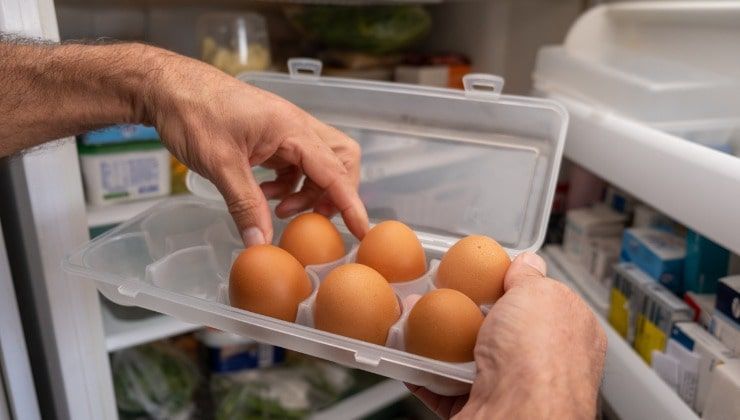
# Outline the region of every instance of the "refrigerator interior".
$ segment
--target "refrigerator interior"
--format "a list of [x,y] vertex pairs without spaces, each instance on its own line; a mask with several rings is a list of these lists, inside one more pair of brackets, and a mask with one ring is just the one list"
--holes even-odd
[[[552,2],[542,1],[512,2],[514,1],[426,1],[435,23],[430,35],[415,49],[421,52],[457,52],[467,55],[473,64],[473,70],[510,76],[505,92],[526,94],[530,87],[529,75],[537,47],[543,44],[560,40],[569,25],[585,6],[581,1]],[[204,13],[217,12],[233,13],[251,11],[259,13],[267,18],[275,68],[280,69],[287,58],[300,53],[301,38],[284,18],[282,8],[286,2],[242,1],[227,0],[204,3],[193,1],[141,1],[61,0],[40,8],[41,28],[51,26],[51,34],[58,28],[60,40],[108,38],[148,42],[198,59],[199,54],[196,27],[197,18]],[[115,411],[110,373],[95,374],[109,368],[106,353],[197,330],[197,326],[164,316],[116,317],[117,308],[85,296],[87,310],[98,314],[84,316],[101,327],[89,328],[92,344],[84,345],[85,352],[95,355],[96,366],[86,368],[96,379],[88,378],[86,383],[97,383],[96,391],[79,397],[71,393],[70,384],[84,379],[79,375],[59,373],[65,367],[49,366],[35,369],[41,377],[77,377],[60,381],[68,383],[41,382],[40,391],[42,406],[56,405],[55,411],[62,413],[96,413],[107,416]],[[407,391],[396,383],[386,381],[321,413],[336,418],[369,414],[408,395]],[[101,207],[88,206],[83,215],[90,234],[95,235],[135,215],[162,200],[156,198]],[[63,337],[57,337],[58,343],[36,343],[31,352],[33,360],[48,362],[48,355],[65,346]],[[91,411],[75,404],[97,393],[106,397],[98,398]],[[83,204],[76,194],[70,197],[73,208]],[[27,288],[29,294],[45,294],[36,286]],[[49,306],[60,308],[63,304],[52,297]],[[545,30],[531,31],[538,25],[546,21]],[[52,320],[60,315],[52,313],[41,315]],[[471,21],[477,27],[475,33],[467,30]],[[22,210],[16,208],[14,220],[19,220]],[[24,237],[22,228],[12,234]],[[71,344],[72,351],[79,352],[79,347]],[[50,10],[56,15],[57,21],[53,22]],[[75,180],[70,180],[70,188],[75,188]],[[513,24],[520,21],[525,22],[524,26]],[[59,351],[58,358],[63,358],[63,351]],[[42,295],[35,300],[48,299]],[[522,47],[530,51],[522,54]]]
[[[61,275],[47,267],[64,256],[62,248],[36,255],[30,242],[22,249],[13,250],[11,257],[33,263],[37,257],[46,262],[35,269],[15,276],[49,278],[44,285],[26,286],[17,292],[28,301],[44,302],[51,298],[50,310],[32,315],[56,326],[54,339],[38,334],[29,339],[35,375],[47,378],[36,381],[42,406],[53,407],[56,412],[91,417],[116,415],[108,353],[198,329],[198,327],[167,316],[147,316],[124,319],[115,315],[116,307],[98,303],[97,293],[92,286],[67,299],[77,303],[82,309],[72,315],[64,314],[65,300],[46,296],[58,289],[52,282]],[[574,22],[592,3],[584,0],[449,0],[425,2],[433,18],[432,31],[416,48],[421,52],[454,52],[466,55],[472,64],[472,70],[504,76],[506,93],[526,95],[532,91],[532,75],[538,50],[545,45],[562,43]],[[218,11],[230,13],[253,11],[266,16],[274,67],[281,70],[287,58],[304,52],[300,36],[284,17],[282,9],[286,2],[231,0],[216,0],[206,3],[188,0],[60,0],[41,8],[38,28],[30,34],[55,37],[56,26],[49,11],[55,10],[60,40],[107,38],[144,41],[196,58],[200,56],[196,27],[197,18],[204,13]],[[605,382],[601,398],[603,418],[631,418],[648,413],[658,416],[691,414],[688,408],[613,329],[606,320],[602,318],[610,343]],[[85,207],[74,145],[69,143],[56,151],[65,156],[55,168],[68,174],[62,182],[66,196],[62,192],[43,201],[31,192],[12,209],[1,214],[4,225],[22,219],[23,209],[49,205],[54,199],[64,203],[61,218],[69,214],[72,222],[54,237],[68,238],[63,243],[79,245],[88,231],[93,234],[124,221],[164,199],[158,198],[100,207]],[[370,414],[407,396],[406,390],[391,381],[383,381],[321,413],[324,418],[346,418]],[[623,166],[609,164],[593,156],[608,156],[591,144],[576,140],[577,148],[566,149],[566,156],[610,182],[628,190],[642,188],[634,178],[625,178]],[[53,176],[54,164],[48,156],[30,156],[20,162],[4,163],[4,170],[15,174],[5,187],[5,192],[58,182]],[[570,282],[596,308],[599,303],[598,292],[591,294],[581,273],[558,249],[547,248],[544,252],[552,269],[551,275]],[[680,220],[684,215],[669,208],[671,196],[659,194],[660,200],[653,202],[650,189],[639,190],[639,198]],[[81,345],[67,347],[63,333],[71,331],[92,335]],[[38,237],[38,233],[26,226],[17,226],[5,237]],[[636,128],[644,138],[670,137],[657,131]],[[725,167],[736,169],[727,157],[710,154]],[[49,164],[52,170],[42,175],[33,175],[33,169]],[[75,404],[95,399],[97,408],[78,408]],[[700,218],[690,217],[690,227],[702,230]],[[589,110],[576,105],[569,111],[588,115]],[[736,242],[730,244],[723,240],[722,244],[739,253]],[[29,320],[25,313],[24,326],[36,323],[37,330],[39,320]],[[87,366],[79,376],[74,372],[74,366]],[[74,361],[63,367],[55,357]],[[640,411],[639,407],[655,405],[655,411]],[[86,391],[77,395],[72,391],[76,385]],[[638,407],[635,412],[628,410],[630,405]],[[347,3],[373,3],[361,0]],[[665,146],[670,153],[675,147]]]

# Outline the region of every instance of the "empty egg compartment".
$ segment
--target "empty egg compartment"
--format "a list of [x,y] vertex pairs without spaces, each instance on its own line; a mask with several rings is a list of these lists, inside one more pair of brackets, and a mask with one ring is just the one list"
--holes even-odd
[[119,304],[132,305],[129,295],[145,284],[161,289],[206,300],[218,299],[220,285],[227,279],[232,251],[243,246],[236,232],[236,227],[224,206],[188,197],[166,202],[144,213],[139,219],[114,229],[96,241],[80,258],[83,265],[97,271],[109,273],[115,276],[120,285],[116,288],[99,285],[102,293],[108,298]]

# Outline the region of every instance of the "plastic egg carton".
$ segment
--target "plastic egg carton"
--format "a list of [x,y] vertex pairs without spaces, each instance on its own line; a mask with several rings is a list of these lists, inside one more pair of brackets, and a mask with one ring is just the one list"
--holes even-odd
[[[65,262],[66,270],[82,278],[92,279],[107,298],[119,304],[138,306],[171,315],[188,322],[212,327],[375,373],[429,388],[433,392],[445,395],[460,395],[468,391],[475,376],[475,363],[448,363],[403,352],[406,319],[417,297],[434,289],[434,276],[442,254],[451,244],[449,239],[432,235],[418,234],[427,255],[428,269],[423,276],[413,281],[391,284],[401,304],[402,315],[389,331],[385,347],[345,337],[313,328],[313,305],[319,284],[332,269],[340,265],[355,261],[358,243],[341,223],[336,223],[350,252],[341,259],[331,263],[305,267],[313,286],[313,293],[300,304],[296,322],[291,323],[232,307],[228,303],[228,279],[232,262],[244,248],[231,217],[223,204],[195,197],[181,197],[162,203],[93,241],[70,256]],[[279,240],[286,221],[274,220],[275,242]]]

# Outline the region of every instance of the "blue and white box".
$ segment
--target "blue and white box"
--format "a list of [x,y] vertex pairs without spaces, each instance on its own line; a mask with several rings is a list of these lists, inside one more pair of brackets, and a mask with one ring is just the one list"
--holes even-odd
[[130,142],[147,141],[158,141],[159,137],[158,133],[154,127],[136,124],[121,124],[89,132],[81,135],[80,137],[82,144],[90,146],[95,145],[106,145]]
[[717,288],[717,292],[716,309],[721,312],[737,324],[740,324],[740,275],[731,276],[725,277],[719,280]]
[[653,278],[675,293],[679,294],[683,292],[683,282],[684,262],[686,254],[685,239],[671,233],[652,228],[631,228],[624,231],[620,257],[622,261],[633,263]]

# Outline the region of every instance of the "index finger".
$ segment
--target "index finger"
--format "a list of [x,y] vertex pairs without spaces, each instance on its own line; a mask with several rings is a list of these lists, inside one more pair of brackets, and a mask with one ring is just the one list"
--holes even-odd
[[361,240],[370,228],[366,210],[360,198],[351,175],[349,171],[326,143],[315,135],[309,135],[299,140],[295,139],[286,140],[280,147],[278,152],[282,158],[300,167],[306,175],[316,184],[324,190],[334,205],[340,212],[345,223],[352,234]]

